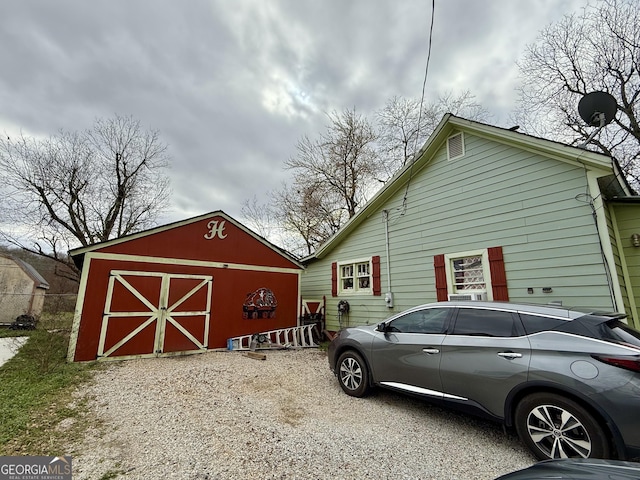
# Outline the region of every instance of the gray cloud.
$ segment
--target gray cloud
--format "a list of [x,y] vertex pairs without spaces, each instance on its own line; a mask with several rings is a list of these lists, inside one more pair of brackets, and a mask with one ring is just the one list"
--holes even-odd
[[[327,112],[355,107],[359,112],[370,115],[394,95],[420,97],[427,49],[431,2],[376,0],[305,2],[290,0],[189,1],[147,0],[92,2],[77,0],[39,1],[5,4],[0,21],[0,130],[46,136],[62,129],[73,130],[88,128],[97,116],[132,115],[148,128],[159,129],[174,161],[171,172],[174,195],[171,209],[162,221],[172,221],[219,209],[239,218],[242,201],[255,196],[263,200],[289,176],[281,164],[295,152],[295,143],[304,134],[314,137],[325,128]],[[426,93],[431,97],[445,91],[471,90],[482,104],[493,113],[496,122],[505,122],[515,103],[516,61],[543,26],[585,5],[583,0],[548,0],[532,2],[457,0],[437,3],[432,56]]]

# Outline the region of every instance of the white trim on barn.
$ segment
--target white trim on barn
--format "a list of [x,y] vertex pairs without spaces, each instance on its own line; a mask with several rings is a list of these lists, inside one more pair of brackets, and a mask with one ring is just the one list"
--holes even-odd
[[125,261],[162,264],[191,266],[215,268],[219,268],[256,271],[282,273],[299,273],[299,269],[276,267],[258,266],[254,265],[194,260],[175,258],[156,257],[122,254],[100,253],[88,253],[85,257],[85,262],[89,259]]
[[82,313],[84,306],[85,296],[90,267],[90,257],[86,266],[86,268],[81,268],[81,275],[73,321],[69,342],[67,357],[67,362],[73,362],[77,345],[77,341],[78,337]]
[[[93,252],[85,253],[84,261],[85,265],[82,271],[78,295],[78,303],[76,307],[68,349],[67,360],[73,363],[76,349],[87,284],[92,260],[113,260],[125,262],[135,262],[205,267],[251,271],[257,271],[277,273],[294,273],[298,275],[298,299],[301,294],[301,278],[303,271],[298,269],[249,265],[170,258],[144,256]],[[118,359],[144,358],[145,355],[135,355],[133,356],[119,356]],[[163,356],[174,356],[179,353],[172,352],[163,354]],[[299,320],[301,313],[299,303],[297,309],[297,317]],[[101,345],[104,346],[101,333]],[[210,305],[206,308],[210,311]]]

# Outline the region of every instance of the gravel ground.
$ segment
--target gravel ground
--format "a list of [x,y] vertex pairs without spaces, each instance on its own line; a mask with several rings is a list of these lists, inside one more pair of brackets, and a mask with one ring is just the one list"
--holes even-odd
[[533,464],[534,460],[513,435],[505,435],[500,426],[434,407],[422,401],[380,389],[363,400],[344,395],[328,367],[326,354],[315,349],[267,352],[267,361],[250,359],[239,352],[213,352],[185,357],[134,360],[112,363],[96,374],[94,382],[77,395],[89,398],[90,412],[103,422],[79,444],[68,446],[73,458],[74,479],[236,479],[492,479],[500,475]]

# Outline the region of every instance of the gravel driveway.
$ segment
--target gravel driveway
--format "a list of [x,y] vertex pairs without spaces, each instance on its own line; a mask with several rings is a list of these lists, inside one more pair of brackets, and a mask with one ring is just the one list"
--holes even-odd
[[129,479],[403,479],[488,479],[535,463],[514,435],[505,435],[499,426],[433,407],[419,400],[380,390],[363,400],[346,396],[329,370],[325,353],[314,349],[267,352],[267,361],[250,359],[239,352],[213,352],[185,357],[135,360],[112,363],[96,373],[95,382],[79,394],[90,398],[90,409],[104,424],[90,433],[82,444],[72,445],[74,479],[124,478]]

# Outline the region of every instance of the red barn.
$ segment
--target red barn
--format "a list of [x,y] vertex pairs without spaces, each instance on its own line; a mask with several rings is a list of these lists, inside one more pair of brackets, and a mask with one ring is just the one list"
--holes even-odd
[[70,253],[82,273],[68,355],[68,361],[88,361],[104,358],[127,358],[175,355],[226,347],[227,338],[296,326],[299,315],[300,279],[303,268],[296,259],[251,231],[221,211],[217,211],[106,242],[76,249]]

